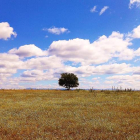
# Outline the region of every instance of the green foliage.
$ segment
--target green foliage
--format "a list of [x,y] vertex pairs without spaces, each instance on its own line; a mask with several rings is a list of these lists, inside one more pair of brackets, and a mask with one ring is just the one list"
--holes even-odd
[[59,82],[59,85],[64,87],[68,89],[69,90],[71,89],[69,88],[78,87],[78,85],[79,85],[77,76],[72,73],[63,73],[62,72],[61,77],[58,82]]

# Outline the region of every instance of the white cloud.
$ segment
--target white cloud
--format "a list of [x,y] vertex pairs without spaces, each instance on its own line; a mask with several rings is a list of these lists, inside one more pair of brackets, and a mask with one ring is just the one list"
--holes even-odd
[[101,78],[99,77],[94,77],[93,80],[99,80]]
[[[140,61],[140,58],[136,59],[133,61],[136,62]],[[139,54],[140,54],[140,53],[139,52]]]
[[101,10],[99,14],[100,15],[102,15],[109,7],[108,6],[104,6]]
[[138,8],[140,5],[140,0],[130,0],[129,7],[130,8],[132,8],[133,5],[136,5]]
[[50,80],[54,79],[53,73],[51,71],[47,71],[45,72],[42,70],[26,70],[28,71],[24,71],[22,75],[21,76],[20,78],[19,76],[19,81],[23,82],[28,81],[28,82],[31,81],[38,82],[36,81],[46,80]]
[[33,77],[42,76],[43,75],[43,71],[41,70],[27,70],[26,72],[25,70],[21,76],[24,77]]
[[16,32],[12,31],[15,30],[11,27],[10,26],[8,22],[1,22],[0,25],[0,39],[8,40],[6,39],[11,38],[12,34],[15,38],[17,36]]
[[[76,68],[75,72],[81,74],[86,74],[90,76],[91,75],[101,74],[99,75],[108,74],[120,74],[132,72],[132,69],[129,64],[121,63],[123,64],[115,64],[101,65],[94,67],[96,66],[83,66]],[[120,70],[121,68],[121,72]]]
[[19,60],[19,57],[17,55],[4,53],[0,53],[0,62],[3,61],[10,61],[11,62]]
[[24,62],[24,63],[26,67],[26,69],[37,69],[42,70],[53,69],[61,67],[63,67],[63,66],[62,62],[60,58],[55,56],[49,56],[47,57],[40,57],[28,59],[28,60]]
[[135,56],[140,56],[140,48],[138,48],[135,52]]
[[105,84],[110,84],[108,85],[112,84],[110,85],[114,84],[114,81],[113,80],[111,81],[112,80],[109,80],[105,81]]
[[87,89],[92,89],[90,88],[96,89],[100,88],[99,87],[100,82],[98,81],[89,81],[88,79],[84,78],[80,78],[79,81],[80,84],[78,88]]
[[122,86],[123,90],[125,88],[130,88],[135,89],[133,88],[139,89],[140,81],[140,75],[113,75],[115,76],[110,76],[106,78],[109,80],[114,81],[114,84],[118,86]]
[[[131,50],[127,47],[132,44],[126,39],[124,39],[124,35],[119,33],[120,32],[112,32],[112,34],[108,37],[107,37],[104,35],[102,36],[97,40],[92,43],[89,42],[89,40],[79,39],[79,38],[66,41],[68,40],[66,40],[54,41],[50,46],[48,51],[50,55],[55,55],[62,58],[65,61],[69,60],[70,61],[78,63],[78,62],[82,64],[82,65],[89,64],[99,64],[107,62],[112,58],[114,57],[118,57],[120,58],[122,56],[124,57],[122,59],[126,59],[127,60],[132,58]],[[125,53],[126,53],[125,56],[123,56],[121,52],[123,51]],[[126,52],[124,51],[126,50]]]
[[0,56],[0,77],[1,81],[4,81],[9,77],[16,73],[18,69],[22,69],[23,65],[23,63],[19,58],[18,56],[13,54],[1,53]]
[[97,6],[95,6],[89,11],[93,13],[98,11],[96,11]]
[[22,66],[22,62],[17,55],[4,53],[1,53],[0,56],[0,68],[13,69],[20,69]]
[[131,34],[131,37],[136,38],[140,38],[140,25],[135,28],[133,30]]
[[43,51],[39,48],[33,44],[29,44],[31,45],[26,45],[22,46],[17,49],[15,48],[10,50],[9,53],[11,54],[15,54],[21,57],[25,57],[38,56],[42,56],[47,55],[47,51]]
[[58,35],[65,33],[69,33],[69,30],[63,27],[61,28],[54,27],[50,28],[47,28],[49,29],[45,28],[42,30],[47,31],[50,33]]
[[[129,87],[132,83],[136,87],[133,83],[133,81],[136,85],[140,84],[140,81],[136,80],[137,82],[128,77],[127,84],[121,79],[117,79],[117,80],[109,78],[105,80],[103,86],[103,80],[100,75],[112,75],[112,74],[116,75],[133,73],[133,75],[140,75],[140,67],[135,67],[130,65],[126,63],[117,63],[118,60],[130,60],[136,57],[140,56],[140,47],[136,50],[128,48],[132,45],[132,41],[134,37],[129,38],[122,34],[118,32],[112,32],[112,34],[108,36],[103,35],[93,42],[91,43],[89,40],[76,38],[71,40],[63,40],[55,41],[50,45],[48,50],[44,51],[40,48],[32,44],[28,45],[21,46],[17,49],[15,48],[11,50],[7,53],[0,53],[0,87],[4,87],[5,84],[7,88],[13,87],[18,88],[23,88],[23,86],[20,86],[20,83],[25,84],[29,87],[29,82],[32,87],[37,84],[36,81],[49,80],[58,80],[61,73],[65,72],[69,72],[74,73],[81,79],[81,77],[94,76],[91,81],[84,81],[88,83],[88,85],[84,86],[85,82],[81,80],[80,87],[85,88],[89,87],[89,88],[97,86],[97,88],[105,88],[110,87],[111,84],[119,85],[123,85],[125,87]],[[14,78],[14,74],[16,74],[18,70],[24,70],[24,72],[18,76]],[[140,76],[133,76],[133,79],[138,77]],[[135,32],[135,28],[131,33],[131,34]],[[42,86],[37,87],[44,87],[44,85],[40,85]],[[28,58],[22,59],[25,57],[30,57]],[[77,65],[70,65],[74,63]],[[106,62],[108,64],[102,64]],[[51,87],[57,87],[56,85]],[[99,75],[100,78],[96,76]],[[115,60],[114,62],[111,60]],[[102,80],[102,84],[100,83]]]
[[[54,73],[57,72],[58,76],[59,75],[64,72],[73,73],[77,74],[79,78],[80,77],[85,77],[93,75],[95,76],[96,75],[102,75],[106,74],[104,75],[117,74],[122,74],[129,73],[134,71],[134,68],[130,66],[131,65],[125,63],[119,64],[115,63],[117,64],[100,65],[96,66],[91,66],[89,65],[76,67],[68,66],[64,66],[60,68],[60,67],[55,70]],[[99,78],[98,79],[99,81]]]
[[135,56],[135,51],[132,49],[127,48],[124,50],[122,50],[118,56],[120,60],[132,60]]
[[133,74],[136,75],[140,75],[140,67],[133,67]]
[[132,81],[130,82],[137,80],[139,80],[140,82],[140,75],[114,75],[116,76],[111,76],[106,79],[115,80],[116,80],[117,83],[119,81],[117,80],[128,81]]

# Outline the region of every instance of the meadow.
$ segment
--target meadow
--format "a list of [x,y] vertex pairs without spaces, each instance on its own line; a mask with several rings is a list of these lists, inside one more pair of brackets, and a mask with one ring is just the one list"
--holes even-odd
[[71,91],[49,90],[0,90],[0,140],[140,140],[140,91],[130,92],[100,91],[93,91],[75,90]]

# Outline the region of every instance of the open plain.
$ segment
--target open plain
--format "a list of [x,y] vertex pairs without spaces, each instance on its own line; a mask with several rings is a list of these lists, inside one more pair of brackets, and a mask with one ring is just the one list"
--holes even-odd
[[68,140],[140,140],[140,92],[137,91],[133,92],[97,91],[93,91],[75,90],[71,91],[49,90],[0,90],[0,139],[3,140]]

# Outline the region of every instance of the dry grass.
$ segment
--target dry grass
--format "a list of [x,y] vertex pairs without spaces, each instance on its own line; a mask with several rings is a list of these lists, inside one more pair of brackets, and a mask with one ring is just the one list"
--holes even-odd
[[130,92],[118,93],[114,92],[106,93],[98,91],[93,92],[85,91],[66,91],[44,90],[0,90],[0,139],[3,140],[140,140],[140,92]]

